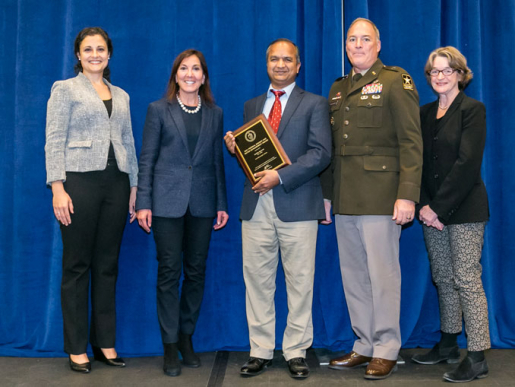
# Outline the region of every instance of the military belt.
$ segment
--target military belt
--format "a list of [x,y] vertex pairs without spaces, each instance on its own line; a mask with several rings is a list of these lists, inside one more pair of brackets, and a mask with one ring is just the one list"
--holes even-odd
[[336,155],[345,156],[373,155],[382,156],[399,156],[399,149],[391,147],[383,147],[361,146],[350,146],[342,145],[340,148],[335,150]]

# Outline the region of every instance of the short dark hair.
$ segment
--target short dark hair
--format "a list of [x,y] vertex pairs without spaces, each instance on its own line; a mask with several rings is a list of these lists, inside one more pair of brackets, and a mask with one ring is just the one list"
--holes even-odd
[[271,46],[277,43],[281,42],[285,42],[289,43],[293,45],[295,49],[295,54],[297,63],[301,63],[300,58],[299,50],[297,45],[292,41],[290,39],[284,38],[279,38],[270,43],[267,48],[266,53],[266,58],[268,62],[268,57]]
[[[107,33],[107,32],[100,27],[87,27],[80,31],[75,39],[74,46],[74,54],[77,59],[77,62],[74,67],[74,70],[76,74],[83,71],[82,64],[78,59],[78,55],[80,52],[80,46],[83,40],[88,36],[92,36],[99,35],[105,40],[107,47],[109,56],[112,56],[113,51],[113,47],[112,42]],[[110,70],[108,64],[103,72],[103,77],[110,82]]]
[[170,76],[166,93],[166,97],[169,101],[173,101],[176,98],[179,91],[179,87],[175,79],[180,65],[184,59],[194,55],[199,59],[203,72],[204,78],[204,82],[199,89],[199,94],[201,98],[207,105],[211,106],[215,103],[213,95],[211,90],[207,65],[204,55],[199,51],[195,49],[187,49],[179,54],[175,59],[172,68],[171,74]]

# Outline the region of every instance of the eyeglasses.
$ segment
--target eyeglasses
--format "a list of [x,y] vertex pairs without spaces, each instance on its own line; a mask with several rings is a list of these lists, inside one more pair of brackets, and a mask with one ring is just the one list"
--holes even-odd
[[442,70],[434,69],[433,69],[428,72],[429,75],[433,77],[437,77],[441,72],[444,76],[449,76],[453,74],[454,72],[459,71],[458,69],[446,68]]

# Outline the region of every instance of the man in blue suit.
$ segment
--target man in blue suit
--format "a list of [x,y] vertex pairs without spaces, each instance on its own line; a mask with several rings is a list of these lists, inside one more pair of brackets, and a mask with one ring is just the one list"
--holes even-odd
[[[278,39],[270,44],[267,50],[267,69],[271,84],[266,93],[245,103],[244,118],[246,123],[262,113],[268,118],[292,164],[277,171],[268,170],[255,174],[260,179],[254,187],[246,178],[240,215],[242,223],[243,269],[246,288],[246,307],[251,349],[249,359],[241,369],[242,376],[253,376],[262,373],[271,362],[275,346],[275,312],[274,299],[276,274],[280,250],[285,275],[288,299],[288,317],[283,339],[283,352],[292,378],[305,378],[309,376],[309,369],[305,361],[306,350],[313,342],[312,305],[316,242],[319,219],[325,219],[323,196],[318,174],[330,163],[331,149],[331,134],[327,102],[325,98],[307,92],[296,86],[295,81],[301,65],[297,46],[288,39]],[[234,153],[235,142],[232,133],[228,132],[225,139],[229,152]]]

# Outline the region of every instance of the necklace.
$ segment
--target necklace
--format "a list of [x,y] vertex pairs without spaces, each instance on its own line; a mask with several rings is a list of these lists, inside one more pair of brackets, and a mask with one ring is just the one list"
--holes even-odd
[[181,100],[178,94],[176,97],[178,102],[180,106],[183,111],[190,114],[194,114],[198,112],[200,110],[201,106],[201,98],[202,97],[198,96],[198,104],[196,108],[192,110],[187,109],[187,108]]
[[441,106],[439,102],[439,107],[441,110],[445,110],[448,109],[449,105],[444,107]]

